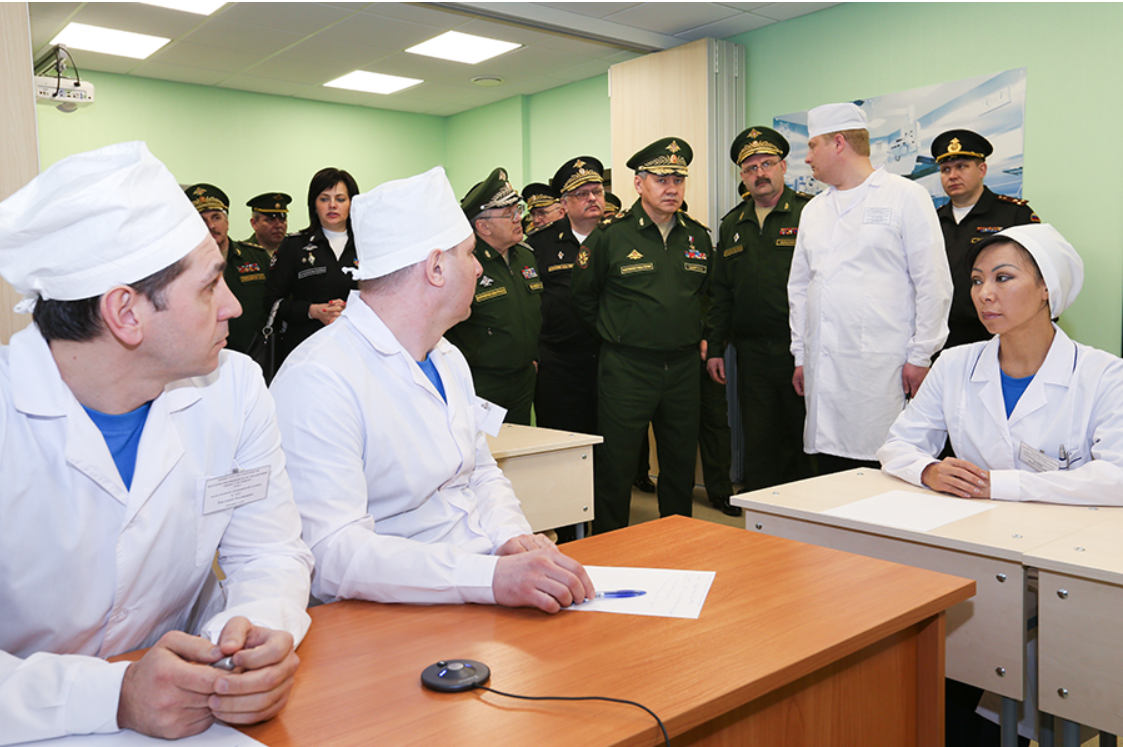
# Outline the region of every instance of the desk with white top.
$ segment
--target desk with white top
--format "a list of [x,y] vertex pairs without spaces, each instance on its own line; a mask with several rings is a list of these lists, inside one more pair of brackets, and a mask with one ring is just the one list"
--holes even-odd
[[1116,516],[1123,520],[1123,509],[987,501],[991,509],[922,533],[823,514],[822,512],[893,490],[903,490],[932,496],[937,495],[875,470],[862,469],[814,478],[734,496],[730,502],[745,509],[746,529],[974,579],[977,585],[977,596],[947,610],[947,676],[1003,696],[1006,734],[1012,734],[1016,702],[1026,698],[1026,621],[1037,601],[1028,586],[1025,559],[1030,552]]
[[1041,711],[1066,719],[1063,734],[1065,746],[1079,745],[1077,723],[1114,734],[1123,733],[1123,650],[1119,623],[1123,618],[1123,517],[1117,517],[1097,524],[1035,549],[1026,555],[1025,562],[1039,570],[1039,706]]
[[527,518],[535,532],[578,524],[578,537],[583,536],[582,525],[594,519],[593,486],[593,445],[604,441],[601,436],[504,423],[497,437],[487,437],[492,454],[512,485]]

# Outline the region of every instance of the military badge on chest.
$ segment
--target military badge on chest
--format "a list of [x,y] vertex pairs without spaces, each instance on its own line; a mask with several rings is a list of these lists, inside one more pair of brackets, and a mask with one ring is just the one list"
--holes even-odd
[[524,266],[521,271],[522,276],[527,280],[531,280],[537,278],[538,276],[537,270],[533,267],[529,266]]
[[488,276],[482,275],[478,281],[478,285],[482,287],[490,287],[495,281]]

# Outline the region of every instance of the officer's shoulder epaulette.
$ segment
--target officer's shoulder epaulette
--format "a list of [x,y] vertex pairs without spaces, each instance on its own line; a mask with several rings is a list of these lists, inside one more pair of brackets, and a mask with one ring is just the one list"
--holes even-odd
[[813,199],[815,195],[808,193],[800,191],[796,191],[795,194],[799,197],[809,200]]
[[700,226],[707,231],[710,229],[703,223],[692,216],[686,211],[680,210],[679,214],[688,220]]
[[238,243],[254,248],[264,250],[264,247],[256,242],[252,241],[242,241]]
[[724,215],[722,216],[721,221],[723,223],[731,216],[740,211],[744,210],[747,202],[743,201],[736,205],[731,209]]
[[598,227],[605,228],[617,223],[629,216],[629,209],[622,209],[616,213],[601,220]]
[[1000,201],[1018,205],[1021,206],[1028,206],[1028,200],[1016,198],[1005,194],[996,194],[996,199]]

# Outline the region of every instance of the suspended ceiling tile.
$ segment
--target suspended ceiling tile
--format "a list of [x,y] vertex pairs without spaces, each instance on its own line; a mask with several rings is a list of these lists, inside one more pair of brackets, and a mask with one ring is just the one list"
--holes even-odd
[[238,2],[220,12],[223,19],[274,29],[286,31],[303,36],[313,33],[329,25],[339,22],[353,14],[349,10],[334,6],[312,3],[289,2],[269,3]]
[[155,79],[208,86],[214,86],[229,75],[225,72],[200,68],[166,64],[159,62],[146,62],[131,72],[131,75]]
[[439,33],[453,29],[471,20],[469,16],[461,14],[423,6],[419,4],[409,3],[380,2],[369,5],[362,13],[401,20],[433,27]]
[[576,13],[592,17],[603,18],[609,15],[642,5],[644,3],[624,2],[548,2],[541,5],[564,11]]
[[210,47],[184,42],[178,42],[164,47],[148,59],[153,62],[224,71],[231,74],[239,72],[259,61],[261,56],[233,48]]
[[[83,71],[90,70],[121,74],[127,74],[140,65],[142,61],[124,57],[74,49],[70,51],[78,67],[79,75]],[[73,75],[73,69],[68,69],[67,75]]]
[[307,85],[321,86],[327,82],[333,80],[350,71],[339,67],[323,66],[301,61],[275,57],[244,72],[249,75]]
[[211,20],[185,37],[183,41],[210,47],[236,48],[244,52],[266,56],[271,55],[303,39],[304,35],[242,23],[227,20],[222,17]]
[[549,72],[552,77],[559,78],[568,82],[574,82],[587,79],[599,75],[604,74],[614,63],[607,60],[600,60],[583,63],[570,68],[556,70]]
[[537,48],[542,48],[590,58],[604,58],[621,51],[618,47],[558,36],[549,38],[534,45]]
[[385,56],[386,51],[397,51],[425,41],[443,32],[441,29],[427,25],[407,22],[385,17],[361,13],[323,31],[319,36],[354,44],[363,45],[369,48],[386,48],[379,56]]
[[738,14],[737,10],[713,3],[667,3],[649,2],[636,7],[613,14],[608,20],[658,33],[673,35],[698,26],[722,20]]
[[526,45],[530,45],[549,38],[549,34],[536,30],[488,20],[471,19],[465,24],[458,26],[455,30],[464,33]]
[[768,2],[720,2],[719,4],[739,10],[747,12],[751,12],[763,7],[773,4]]
[[838,2],[778,2],[753,10],[758,14],[779,21],[787,20],[838,5]]
[[724,39],[776,23],[774,20],[758,15],[750,13],[743,13],[736,16],[676,34],[676,37],[689,41],[710,37],[718,39]]
[[242,74],[228,77],[219,83],[219,87],[265,94],[281,96],[292,96],[307,89],[309,85],[287,81],[275,80],[254,75]]
[[[270,59],[283,59],[291,61],[309,62],[350,72],[370,62],[377,54],[377,50],[373,48],[340,42],[321,35],[309,38]],[[263,65],[271,64],[268,60]]]

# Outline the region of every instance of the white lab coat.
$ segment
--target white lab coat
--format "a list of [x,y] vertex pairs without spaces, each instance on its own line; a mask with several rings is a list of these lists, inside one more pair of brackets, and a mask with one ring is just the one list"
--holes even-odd
[[[61,378],[46,342],[33,326],[14,335],[8,348],[0,348],[0,719],[0,744],[74,734],[117,731],[117,703],[126,664],[98,659],[148,646],[169,630],[193,630],[192,611],[209,577],[216,548],[225,574],[221,597],[201,600],[196,609],[226,609],[204,623],[200,631],[214,642],[229,618],[242,614],[257,624],[291,632],[299,643],[311,622],[305,610],[312,556],[300,537],[299,516],[292,501],[271,400],[257,367],[243,355],[224,352],[213,375],[170,383],[152,404],[141,436],[132,488],[127,491],[101,434]],[[202,479],[268,465],[272,470],[266,499],[204,516]]]
[[[924,467],[936,461],[949,435],[957,456],[990,471],[992,499],[1087,505],[1123,505],[1123,361],[1108,353],[1073,342],[1058,326],[1046,359],[1007,420],[997,357],[1002,337],[944,350],[915,398],[893,425],[886,442],[877,453],[885,471],[919,486]],[[1057,471],[1038,472],[1021,460],[1022,444],[1059,463]],[[1062,445],[1068,462],[1060,458]]]
[[312,594],[324,601],[352,598],[401,603],[495,603],[491,585],[497,559],[493,552],[510,538],[532,532],[509,482],[495,463],[480,425],[484,412],[474,392],[470,371],[461,352],[442,338],[429,355],[441,376],[448,399],[447,404],[410,355],[357,292],[352,292],[343,314],[335,323],[315,334],[290,355],[272,384],[293,489],[304,523],[304,535],[316,558]]
[[815,196],[802,213],[788,284],[792,351],[797,366],[804,366],[806,417],[804,436],[805,451],[870,461],[905,403],[901,374],[906,361],[925,368],[946,340],[952,285],[940,226],[929,195],[920,185],[878,168],[860,187],[847,207],[835,187]]

